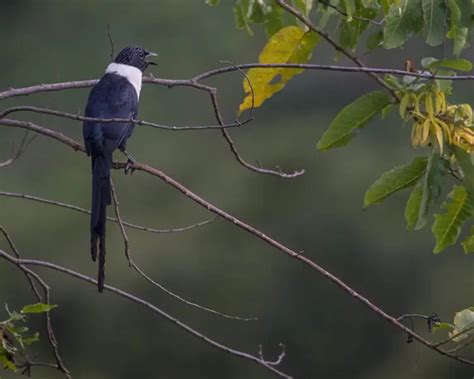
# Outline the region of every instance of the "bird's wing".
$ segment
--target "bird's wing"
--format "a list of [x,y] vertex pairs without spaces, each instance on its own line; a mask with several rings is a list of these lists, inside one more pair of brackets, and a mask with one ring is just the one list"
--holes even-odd
[[[106,74],[96,85],[91,92],[87,103],[85,115],[92,118],[115,118],[130,119],[135,118],[138,110],[138,97],[134,87],[128,80],[115,74]],[[105,150],[111,150],[110,153],[125,139],[130,135],[133,128],[133,124],[124,122],[116,122],[104,123],[92,121],[85,121],[83,125],[83,134],[88,154],[101,153]]]

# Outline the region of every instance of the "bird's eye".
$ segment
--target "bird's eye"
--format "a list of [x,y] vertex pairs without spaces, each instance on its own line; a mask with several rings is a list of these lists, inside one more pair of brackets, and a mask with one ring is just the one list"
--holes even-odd
[[139,53],[139,57],[141,58],[145,57],[143,56],[145,55],[143,51],[140,51]]

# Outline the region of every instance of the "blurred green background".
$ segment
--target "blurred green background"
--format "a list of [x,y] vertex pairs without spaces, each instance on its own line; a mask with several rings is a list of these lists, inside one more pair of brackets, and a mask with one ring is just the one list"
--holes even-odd
[[[408,193],[399,193],[384,204],[362,211],[364,191],[383,171],[423,153],[410,147],[410,126],[402,126],[395,112],[386,120],[373,122],[347,148],[321,153],[315,149],[316,142],[337,112],[358,96],[376,88],[374,82],[360,74],[318,72],[303,73],[255,113],[255,122],[231,133],[246,159],[289,170],[305,168],[306,174],[294,181],[254,174],[236,163],[219,131],[170,132],[138,126],[127,148],[137,159],[161,169],[213,203],[318,262],[393,315],[436,312],[448,322],[456,311],[473,304],[473,257],[463,255],[459,245],[439,255],[432,255],[433,238],[428,227],[416,234],[405,231],[403,209]],[[445,358],[415,343],[406,345],[406,337],[321,276],[222,219],[205,226],[182,233],[157,235],[128,229],[134,257],[150,276],[188,299],[230,314],[259,317],[258,321],[246,322],[223,319],[177,302],[139,278],[125,261],[119,229],[114,223],[108,226],[107,282],[137,294],[222,343],[255,354],[262,343],[267,359],[278,356],[280,342],[285,344],[288,352],[281,369],[299,378],[471,378],[473,369]],[[43,83],[100,77],[111,56],[106,30],[109,23],[116,50],[133,43],[160,53],[159,66],[151,70],[156,77],[183,78],[223,65],[220,61],[255,62],[266,38],[259,29],[253,39],[235,28],[231,0],[222,0],[219,8],[210,8],[197,0],[87,1],[17,0],[1,2],[0,15],[1,50],[0,89]],[[96,288],[58,273],[37,268],[52,288],[53,302],[60,306],[52,312],[62,357],[75,378],[269,378],[274,376],[255,364],[215,350],[169,322],[110,293],[98,294]],[[97,266],[90,261],[87,215],[23,200],[1,197],[0,202],[0,223],[7,228],[24,257],[45,259],[95,277]],[[31,194],[88,208],[90,203],[90,163],[84,156],[53,140],[39,136],[20,160],[0,171],[0,190]],[[209,218],[210,214],[167,185],[140,172],[128,177],[117,171],[113,175],[121,201],[121,214],[128,221],[158,228],[184,226]],[[189,88],[169,88],[146,85],[142,92],[139,118],[169,125],[215,124],[208,96]],[[1,109],[14,105],[37,105],[82,114],[89,89],[40,94],[2,101]],[[0,261],[0,305],[7,303],[12,310],[34,301],[24,277],[13,266]],[[401,68],[406,57],[440,56],[441,49],[426,50],[421,40],[415,40],[407,49],[381,52],[364,58],[369,65]],[[231,122],[242,97],[241,76],[234,72],[208,81],[219,88],[223,114]],[[81,140],[80,122],[24,113],[14,117],[31,120]],[[8,158],[12,144],[19,143],[24,131],[0,127],[0,160]],[[313,57],[313,62],[332,63],[333,51],[321,43]],[[473,83],[458,83],[456,100],[472,101]],[[32,359],[51,360],[43,332],[42,342],[33,347]],[[37,368],[32,372],[35,378],[61,378],[54,370]],[[43,331],[40,317],[31,317],[32,327]],[[426,324],[420,321],[415,330],[426,336]]]

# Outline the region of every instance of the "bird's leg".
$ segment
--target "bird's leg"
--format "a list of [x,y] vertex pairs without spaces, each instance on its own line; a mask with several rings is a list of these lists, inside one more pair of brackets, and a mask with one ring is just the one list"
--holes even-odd
[[136,163],[136,159],[131,155],[124,149],[120,149],[123,154],[127,157],[127,162],[126,166],[124,170],[124,173],[127,174],[130,172],[132,174],[134,170],[131,166]]

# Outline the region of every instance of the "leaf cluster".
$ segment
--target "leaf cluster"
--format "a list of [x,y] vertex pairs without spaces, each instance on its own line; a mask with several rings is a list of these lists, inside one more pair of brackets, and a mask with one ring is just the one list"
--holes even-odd
[[48,312],[57,306],[54,305],[40,303],[25,305],[19,312],[15,311],[11,311],[6,307],[8,318],[0,323],[0,363],[6,369],[15,372],[17,371],[17,356],[25,357],[25,349],[35,342],[39,341],[39,333],[37,332],[30,334],[29,328],[25,325],[27,321],[27,315]]

